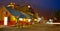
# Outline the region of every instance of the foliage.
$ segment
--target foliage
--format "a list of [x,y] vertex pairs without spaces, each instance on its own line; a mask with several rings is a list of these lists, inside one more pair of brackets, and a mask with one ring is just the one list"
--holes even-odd
[[60,20],[60,10],[59,10],[55,13],[55,17],[59,20]]

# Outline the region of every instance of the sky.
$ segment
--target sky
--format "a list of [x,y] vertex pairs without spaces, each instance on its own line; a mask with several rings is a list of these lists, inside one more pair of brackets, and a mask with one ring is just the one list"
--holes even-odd
[[[11,2],[11,1],[16,3],[17,4],[23,3],[24,4],[26,2],[33,6],[34,8],[38,9],[40,10],[38,10],[40,15],[42,16],[45,15],[45,17],[48,13],[49,16],[53,14],[53,12],[58,11],[56,10],[60,9],[60,0],[0,0],[0,3],[3,5],[5,5]],[[44,12],[44,13],[43,14],[43,12]]]
[[40,7],[47,8],[55,8],[60,9],[60,0],[0,0],[0,3],[5,3],[6,4],[12,1],[14,2],[14,1],[18,4],[20,2],[24,2],[22,3],[26,2],[30,3],[34,6],[40,8]]

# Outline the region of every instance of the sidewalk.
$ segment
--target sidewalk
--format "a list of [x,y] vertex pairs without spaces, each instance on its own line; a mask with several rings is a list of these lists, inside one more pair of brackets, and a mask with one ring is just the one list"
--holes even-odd
[[4,25],[0,25],[0,28],[4,28]]
[[8,26],[0,25],[0,28],[4,28],[14,26],[12,25],[10,26],[6,25]]

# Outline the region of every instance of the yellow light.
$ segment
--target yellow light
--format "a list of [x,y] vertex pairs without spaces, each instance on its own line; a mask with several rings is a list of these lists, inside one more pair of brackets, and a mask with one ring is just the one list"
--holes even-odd
[[37,21],[37,19],[34,19],[34,21]]
[[26,19],[25,17],[23,21],[26,21]]
[[12,20],[15,21],[17,19],[13,16],[12,15]]

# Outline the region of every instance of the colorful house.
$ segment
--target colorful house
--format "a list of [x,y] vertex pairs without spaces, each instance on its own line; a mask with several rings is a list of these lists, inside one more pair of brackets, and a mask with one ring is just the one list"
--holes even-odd
[[[25,18],[29,19],[33,18],[34,15],[28,11],[27,12],[24,10],[30,10],[26,7],[28,6],[25,6],[21,8],[18,8],[21,10],[16,10],[15,7],[16,7],[15,3],[11,3],[7,6],[1,6],[0,9],[0,24],[3,25],[4,23],[4,17],[8,17],[8,25],[16,25],[17,21],[19,18],[23,18],[25,21]],[[30,6],[29,7],[30,9]]]

